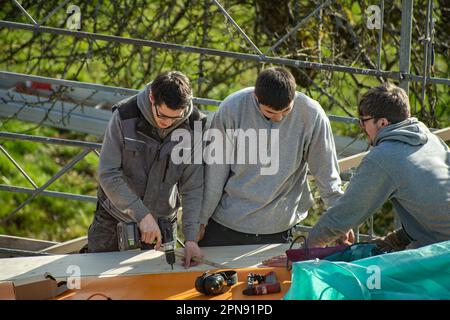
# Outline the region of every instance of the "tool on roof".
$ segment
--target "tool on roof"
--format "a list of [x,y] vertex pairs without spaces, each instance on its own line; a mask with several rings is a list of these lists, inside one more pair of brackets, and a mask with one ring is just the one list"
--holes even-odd
[[[140,240],[140,232],[138,226],[136,222],[120,222],[117,224],[118,246],[120,251],[124,251],[136,249],[144,247]],[[175,241],[173,235],[173,230],[172,223],[169,217],[158,217],[158,225],[161,231],[162,239],[162,245],[165,255],[167,263],[171,265],[173,271],[173,265],[175,262],[175,255],[174,251],[175,247]]]
[[238,282],[238,276],[236,271],[230,270],[231,271],[226,271],[209,274],[209,272],[204,272],[201,276],[197,277],[195,283],[195,287],[197,291],[206,295],[216,295],[224,293],[230,290],[231,287]]
[[247,277],[247,288],[243,290],[243,295],[263,295],[272,293],[276,293],[281,291],[281,286],[279,282],[275,272],[272,271],[264,275],[249,273]]
[[162,239],[162,245],[165,255],[167,263],[171,265],[173,271],[173,265],[175,262],[175,255],[174,251],[175,247],[175,241],[173,235],[173,230],[172,223],[169,217],[158,217],[158,224],[161,231]]

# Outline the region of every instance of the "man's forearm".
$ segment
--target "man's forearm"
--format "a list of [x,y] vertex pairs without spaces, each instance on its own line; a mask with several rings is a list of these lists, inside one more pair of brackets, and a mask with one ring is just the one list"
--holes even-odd
[[145,206],[141,199],[130,189],[123,178],[119,173],[118,175],[111,179],[104,178],[100,180],[100,184],[108,199],[116,209],[133,220],[139,222],[149,213],[149,209]]
[[307,160],[310,170],[315,179],[317,185],[320,191],[321,197],[327,208],[333,207],[343,194],[338,162],[335,150],[335,146],[331,128],[329,121],[326,119],[320,119],[316,125],[317,127],[312,138]]
[[309,232],[307,243],[309,247],[323,247],[331,243],[332,243],[346,234],[348,230],[331,229],[325,226],[317,225]]

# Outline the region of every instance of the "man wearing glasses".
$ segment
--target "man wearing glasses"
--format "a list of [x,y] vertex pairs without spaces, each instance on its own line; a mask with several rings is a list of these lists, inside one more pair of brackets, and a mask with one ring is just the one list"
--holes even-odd
[[189,266],[192,257],[202,257],[202,253],[196,242],[199,225],[198,221],[201,207],[203,188],[203,164],[175,164],[171,158],[171,152],[176,143],[170,139],[175,129],[185,129],[192,133],[196,121],[203,121],[207,118],[192,105],[192,90],[188,78],[181,73],[172,71],[160,75],[136,95],[121,101],[113,107],[113,113],[105,134],[99,161],[99,184],[97,209],[88,234],[88,252],[118,251],[117,228],[118,221],[137,222],[140,230],[142,242],[151,245],[156,241],[155,249],[161,246],[161,232],[156,221],[160,216],[171,217],[175,237],[177,212],[182,202],[183,208],[182,222],[185,241],[185,267]]
[[[220,132],[229,140],[234,139],[226,133],[232,130],[243,130],[250,134],[255,130],[254,137],[269,137],[261,141],[252,141],[243,149],[238,140],[226,152],[227,158],[221,163],[209,163],[208,154],[205,158],[205,188],[201,219],[199,246],[237,245],[275,243],[288,243],[292,235],[291,229],[305,217],[313,202],[307,179],[308,170],[314,177],[322,198],[326,206],[332,206],[342,194],[337,158],[330,123],[319,103],[296,90],[296,83],[292,74],[284,68],[270,68],[261,72],[257,78],[255,87],[246,88],[231,95],[224,100],[215,114],[210,128]],[[262,173],[267,164],[259,158],[257,163],[242,163],[232,161],[233,155],[242,151],[254,152],[254,146],[269,145],[270,163],[278,170],[269,174]]]
[[323,246],[342,236],[351,228],[357,227],[367,219],[390,198],[402,224],[401,228],[375,241],[386,251],[395,251],[410,248],[415,248],[450,239],[450,150],[442,140],[431,133],[427,127],[415,118],[411,118],[408,97],[403,89],[389,83],[385,83],[368,91],[362,98],[359,105],[360,124],[373,148],[369,154],[364,158],[350,182],[344,195],[333,208],[329,209],[320,219],[309,234],[308,245],[314,247]]

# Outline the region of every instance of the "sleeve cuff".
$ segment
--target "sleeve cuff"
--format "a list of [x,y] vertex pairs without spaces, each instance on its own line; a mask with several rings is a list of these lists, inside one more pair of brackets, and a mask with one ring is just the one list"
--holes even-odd
[[185,241],[192,241],[197,242],[197,238],[199,230],[199,224],[197,224],[195,225],[183,226],[183,233]]
[[200,218],[199,223],[200,224],[202,224],[206,226],[208,224],[209,218]]
[[129,209],[133,215],[137,222],[140,222],[146,215],[150,213],[150,212],[146,206],[139,200],[137,200],[131,205]]

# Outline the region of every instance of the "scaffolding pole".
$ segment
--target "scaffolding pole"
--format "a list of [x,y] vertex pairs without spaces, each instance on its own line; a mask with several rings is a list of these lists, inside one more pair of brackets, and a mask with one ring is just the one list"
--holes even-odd
[[412,25],[413,4],[413,0],[402,0],[401,30],[400,51],[399,55],[399,59],[400,81],[399,86],[405,90],[409,96],[409,85],[408,76],[410,72],[411,41]]
[[[35,32],[71,36],[86,39],[121,43],[140,46],[171,50],[229,58],[265,63],[319,70],[324,70],[349,73],[377,77],[382,77],[396,80],[413,81],[423,81],[423,76],[411,75],[407,72],[384,71],[373,69],[358,68],[339,65],[311,62],[293,59],[264,56],[253,54],[243,53],[196,47],[156,41],[122,37],[95,33],[78,31],[58,28],[39,26],[2,20],[0,20],[0,27],[5,27],[15,29],[26,30]],[[450,79],[427,77],[427,83],[437,83],[450,85]],[[404,0],[408,2],[413,0]]]

